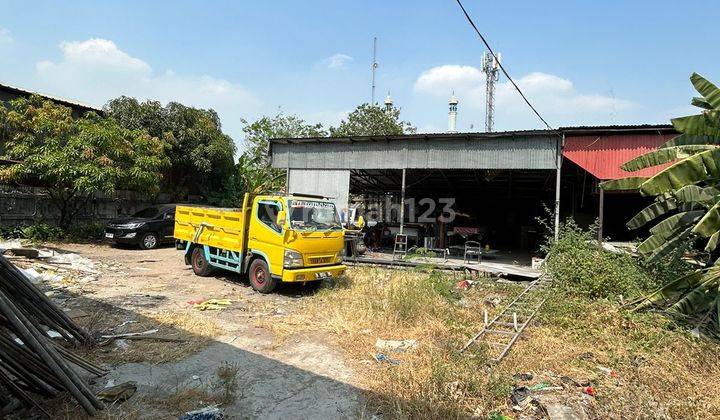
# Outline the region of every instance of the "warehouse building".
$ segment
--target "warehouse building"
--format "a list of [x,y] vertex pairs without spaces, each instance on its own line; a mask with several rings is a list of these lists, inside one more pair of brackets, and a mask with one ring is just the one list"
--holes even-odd
[[377,221],[376,232],[365,237],[369,246],[384,249],[392,248],[395,235],[401,231],[407,235],[411,246],[447,249],[461,255],[468,240],[477,240],[486,248],[512,251],[514,257],[527,264],[546,233],[542,226],[553,227],[557,218],[572,217],[581,224],[588,225],[600,218],[602,222],[602,236],[616,240],[629,240],[638,235],[623,228],[628,215],[648,204],[648,199],[636,193],[604,193],[597,187],[600,181],[639,175],[652,175],[662,168],[653,168],[637,173],[626,173],[619,168],[622,163],[657,147],[677,134],[670,125],[644,125],[640,126],[567,127],[556,130],[538,130],[483,133],[449,133],[329,138],[275,139],[271,141],[272,166],[287,170],[289,192],[317,194],[334,197],[340,209],[354,208],[368,219]]

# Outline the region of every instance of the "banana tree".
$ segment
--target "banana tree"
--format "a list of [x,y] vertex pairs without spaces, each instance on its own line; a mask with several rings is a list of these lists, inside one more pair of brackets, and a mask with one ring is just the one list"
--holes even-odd
[[[606,190],[639,190],[642,195],[654,197],[654,201],[627,222],[628,229],[636,229],[654,222],[650,236],[639,245],[638,250],[647,260],[654,261],[669,256],[679,259],[689,246],[701,244],[707,252],[712,253],[720,240],[720,88],[694,72],[690,79],[700,96],[693,98],[692,104],[702,109],[701,114],[672,119],[672,124],[680,134],[657,149],[625,163],[620,167],[630,173],[642,169],[672,163],[652,177],[633,177],[605,182],[600,185]],[[680,316],[699,317],[702,324],[709,324],[720,332],[720,259],[670,283],[650,294],[632,303],[637,310],[653,306],[666,306],[669,312]]]

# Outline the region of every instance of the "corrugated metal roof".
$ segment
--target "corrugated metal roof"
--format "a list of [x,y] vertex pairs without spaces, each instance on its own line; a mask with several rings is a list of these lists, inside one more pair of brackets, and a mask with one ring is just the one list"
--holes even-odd
[[331,137],[284,138],[279,138],[271,139],[270,142],[279,144],[288,143],[343,143],[390,141],[403,141],[422,140],[445,139],[479,139],[525,137],[546,137],[554,135],[559,136],[559,132],[555,130],[517,130],[515,131],[489,132],[453,133],[426,133],[395,135],[357,136]]
[[629,134],[593,135],[566,135],[563,155],[599,179],[604,180],[625,178],[635,176],[652,176],[669,165],[663,165],[634,172],[626,172],[619,167],[623,164],[636,157],[653,150],[677,135],[674,131],[657,134]]
[[311,169],[554,169],[556,165],[556,154],[560,137],[545,132],[545,136],[531,136],[493,137],[468,135],[464,136],[442,136],[414,137],[411,141],[407,136],[395,138],[359,141],[305,141],[278,143],[272,143],[272,165],[276,168]]
[[53,101],[72,108],[77,108],[89,111],[94,111],[98,113],[103,113],[102,109],[91,105],[67,99],[46,94],[18,87],[0,83],[0,89],[17,94],[26,95],[37,95],[49,99]]

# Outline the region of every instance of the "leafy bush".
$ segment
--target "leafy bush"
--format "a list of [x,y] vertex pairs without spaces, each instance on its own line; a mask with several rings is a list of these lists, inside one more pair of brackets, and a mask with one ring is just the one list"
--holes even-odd
[[601,248],[594,239],[595,229],[583,230],[574,221],[570,220],[561,226],[559,237],[557,241],[551,240],[542,248],[547,252],[546,265],[549,272],[553,277],[555,285],[567,291],[593,299],[600,298],[611,298],[621,295],[627,297],[636,296],[658,285],[658,281],[651,274],[635,257],[625,254],[617,254],[609,252]]
[[102,239],[104,235],[104,224],[99,222],[91,222],[86,224],[74,225],[65,230],[57,226],[44,223],[40,223],[32,225],[15,227],[7,227],[0,230],[0,237],[10,239],[14,238],[27,239],[36,242],[75,242],[94,241]]

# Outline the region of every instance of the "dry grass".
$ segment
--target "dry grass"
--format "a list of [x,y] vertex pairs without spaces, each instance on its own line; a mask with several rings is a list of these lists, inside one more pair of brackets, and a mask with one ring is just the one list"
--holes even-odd
[[[371,399],[387,418],[462,418],[499,412],[513,415],[508,397],[515,383],[512,376],[520,372],[532,372],[535,376],[534,383],[544,380],[557,384],[563,375],[580,382],[591,381],[599,396],[585,407],[589,414],[602,418],[703,417],[720,416],[720,398],[713,388],[720,373],[720,353],[717,344],[689,338],[686,333],[670,330],[666,319],[653,314],[630,314],[609,302],[590,303],[566,297],[551,299],[543,313],[500,366],[491,371],[486,368],[486,358],[481,347],[476,345],[471,354],[458,355],[457,349],[482,325],[483,308],[494,314],[523,288],[488,281],[462,292],[452,290],[455,280],[442,275],[368,268],[357,268],[350,271],[347,278],[335,287],[320,290],[288,323],[276,325],[287,334],[301,330],[326,331],[346,351],[361,385],[370,391]],[[373,361],[376,338],[389,339],[418,339],[419,347],[411,352],[386,355],[401,361],[397,366]],[[570,386],[557,397],[565,403],[582,400],[580,388]],[[619,378],[611,378],[598,369],[607,365],[618,372]]]
[[139,362],[162,363],[180,360],[200,351],[216,338],[222,335],[224,331],[217,321],[209,315],[188,309],[175,311],[149,312],[131,312],[120,310],[118,308],[102,305],[95,308],[89,317],[79,320],[90,331],[97,331],[108,335],[147,331],[155,329],[159,330],[155,335],[179,341],[139,340],[125,340],[130,347],[123,349],[117,345],[117,340],[110,340],[98,351],[90,349],[86,356],[102,363],[126,363]]

